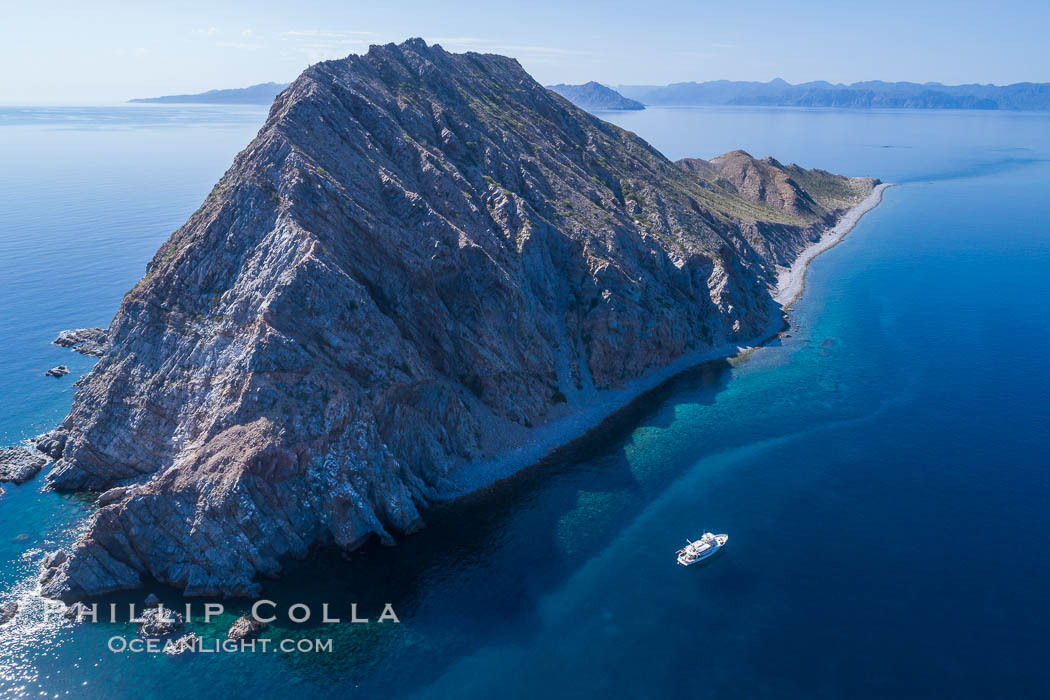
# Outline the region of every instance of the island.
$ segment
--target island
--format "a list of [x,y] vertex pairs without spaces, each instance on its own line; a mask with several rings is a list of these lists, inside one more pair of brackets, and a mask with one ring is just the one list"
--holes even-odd
[[287,87],[287,83],[266,82],[243,88],[211,90],[203,93],[174,95],[146,98],[137,98],[129,100],[130,103],[178,104],[237,104],[270,105],[278,94]]
[[548,88],[564,97],[580,107],[589,111],[628,110],[642,110],[646,107],[640,102],[626,98],[614,90],[597,82],[592,81],[581,85],[560,84],[548,86]]
[[139,586],[145,579],[171,585],[187,595],[256,596],[260,577],[280,574],[283,562],[321,544],[349,551],[373,539],[390,544],[424,526],[428,506],[480,490],[581,436],[677,372],[764,342],[784,328],[784,308],[809,252],[839,237],[882,194],[879,180],[809,169],[737,151],[709,160],[671,161],[639,137],[590,114],[537,82],[513,58],[475,53],[455,54],[413,39],[311,66],[275,99],[266,122],[191,217],[162,245],[106,330],[97,333],[105,351],[78,387],[69,416],[40,443],[56,461],[47,478],[50,489],[97,493],[96,509],[74,546],[48,555],[41,574],[42,595],[72,602]]

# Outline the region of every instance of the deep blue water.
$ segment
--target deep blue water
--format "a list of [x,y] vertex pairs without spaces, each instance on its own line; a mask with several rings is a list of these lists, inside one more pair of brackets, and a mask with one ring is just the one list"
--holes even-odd
[[[106,624],[56,628],[30,616],[0,630],[0,692],[73,696],[200,697],[332,692],[358,697],[777,697],[1045,697],[1050,691],[1050,587],[1049,364],[1050,320],[1050,114],[703,108],[606,115],[670,155],[709,157],[737,147],[813,167],[900,182],[842,243],[813,262],[790,336],[739,361],[706,365],[648,398],[596,441],[471,499],[429,514],[430,528],[392,549],[370,548],[345,561],[326,555],[292,566],[265,594],[278,601],[357,601],[374,615],[383,602],[394,603],[401,625],[275,626],[276,638],[334,637],[334,653],[206,655],[176,658],[109,653],[105,639],[131,628]],[[71,382],[91,361],[47,343],[63,327],[105,324],[158,245],[193,211],[264,118],[263,110],[129,108],[0,112],[0,397],[0,444],[16,443],[59,422],[71,401]],[[0,599],[27,594],[43,551],[69,541],[88,509],[79,499],[42,492],[42,478],[0,496]],[[674,550],[704,528],[731,534],[728,548],[709,565],[684,569],[674,564]],[[190,627],[208,637],[220,636],[239,610],[233,608],[217,625]],[[44,377],[43,370],[64,361],[75,373],[62,381]]]

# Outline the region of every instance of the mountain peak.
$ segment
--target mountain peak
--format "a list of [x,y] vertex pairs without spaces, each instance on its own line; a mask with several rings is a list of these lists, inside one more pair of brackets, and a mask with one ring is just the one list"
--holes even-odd
[[578,106],[591,111],[616,110],[639,110],[644,109],[644,105],[637,101],[626,98],[611,88],[594,81],[590,81],[581,85],[571,85],[561,84],[549,86],[550,90],[558,93]]

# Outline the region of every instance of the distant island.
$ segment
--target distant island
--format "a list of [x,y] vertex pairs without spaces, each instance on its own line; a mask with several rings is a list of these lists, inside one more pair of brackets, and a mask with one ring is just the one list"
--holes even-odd
[[248,104],[269,105],[280,92],[287,87],[287,83],[266,82],[243,88],[211,90],[203,93],[174,95],[146,98],[139,98],[128,100],[132,103],[155,103],[168,104],[185,103],[208,104]]
[[595,81],[579,85],[558,84],[546,87],[564,97],[578,106],[589,111],[618,110],[642,110],[646,107],[640,102],[625,97],[616,91]]
[[654,106],[690,106],[713,105],[826,107],[848,108],[976,109],[987,110],[1050,110],[1050,83],[1018,83],[1005,86],[973,84],[952,86],[935,83],[865,81],[847,85],[818,81],[793,85],[780,78],[767,82],[727,81],[691,82],[675,83],[664,86],[636,85],[618,86],[617,91],[626,97]]

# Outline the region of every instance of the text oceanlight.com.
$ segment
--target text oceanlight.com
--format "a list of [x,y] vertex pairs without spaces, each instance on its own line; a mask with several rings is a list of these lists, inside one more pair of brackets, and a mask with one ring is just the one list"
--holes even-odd
[[[215,639],[211,640],[197,639],[192,642],[191,650],[200,653],[232,653],[255,652],[266,653],[270,652],[285,653],[331,653],[333,649],[333,638],[295,639],[278,639],[260,638],[243,640],[227,639]],[[119,635],[108,638],[107,646],[110,651],[116,653],[150,653],[154,654],[169,653],[177,649],[178,641],[170,639],[164,640],[153,638],[127,638]]]

